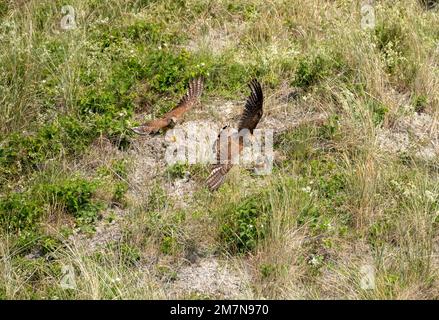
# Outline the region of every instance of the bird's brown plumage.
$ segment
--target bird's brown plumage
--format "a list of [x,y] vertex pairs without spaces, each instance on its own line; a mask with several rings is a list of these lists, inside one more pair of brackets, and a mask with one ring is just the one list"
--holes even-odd
[[143,135],[151,134],[159,132],[161,129],[165,129],[169,127],[176,122],[199,101],[199,99],[203,91],[204,84],[203,77],[198,77],[200,78],[192,79],[189,83],[189,87],[186,94],[182,98],[179,102],[176,107],[164,115],[163,118],[146,122],[140,126],[132,128],[133,131],[138,134]]
[[256,127],[260,120],[263,114],[263,94],[261,86],[257,80],[254,79],[250,82],[249,86],[251,90],[251,93],[247,100],[242,116],[239,123],[238,130],[239,132],[243,129],[248,129],[251,134]]
[[[211,172],[206,182],[208,188],[212,191],[217,190],[223,183],[227,174],[233,166],[233,164],[243,149],[243,140],[239,133],[244,129],[248,129],[252,134],[263,114],[263,94],[261,86],[255,78],[249,85],[251,93],[247,100],[244,110],[239,123],[238,132],[233,133],[229,128],[224,127],[218,136],[217,141],[215,145],[217,153],[217,163],[212,166]],[[227,143],[220,144],[220,138],[223,137]],[[221,155],[227,158],[225,159],[221,159]]]

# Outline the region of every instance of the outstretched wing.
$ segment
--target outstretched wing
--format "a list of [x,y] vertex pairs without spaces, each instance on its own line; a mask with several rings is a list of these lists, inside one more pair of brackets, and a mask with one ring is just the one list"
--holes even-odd
[[213,146],[216,152],[216,164],[213,164],[211,168],[211,172],[209,176],[206,181],[206,185],[207,185],[210,191],[214,191],[218,189],[223,183],[226,175],[233,165],[229,164],[221,164],[221,154],[224,154],[224,152],[228,152],[226,145],[221,146],[220,141],[222,135],[227,134],[229,126],[223,127],[218,135],[217,139]]
[[202,77],[198,77],[200,78],[192,79],[189,83],[189,87],[186,94],[182,97],[180,101],[174,109],[169,112],[165,114],[163,118],[147,122],[137,127],[131,129],[136,133],[142,135],[146,135],[156,133],[161,129],[167,128],[173,123],[179,119],[185,112],[189,110],[198,102],[203,90],[204,85],[204,81]]
[[255,78],[250,82],[249,86],[251,90],[251,93],[247,100],[242,116],[240,120],[238,130],[247,129],[252,133],[254,129],[255,129],[263,114],[263,95],[262,88],[259,82]]
[[[221,131],[214,146],[217,153],[216,158],[217,164],[212,165],[211,172],[209,176],[206,181],[206,183],[210,191],[214,191],[218,189],[223,183],[227,174],[233,166],[234,161],[237,156],[239,156],[243,146],[242,141],[236,133],[231,130],[227,125]],[[220,143],[221,139],[226,139],[225,143]]]
[[233,166],[233,164],[216,164],[218,165],[213,165],[211,172],[207,180],[206,179],[206,184],[208,187],[210,191],[216,191],[224,182],[225,178],[227,174]]
[[182,115],[193,107],[199,100],[203,91],[204,85],[204,81],[202,77],[198,77],[200,78],[192,79],[189,83],[189,87],[186,94],[183,96],[175,108],[169,112],[165,114],[164,118],[170,118],[179,119]]

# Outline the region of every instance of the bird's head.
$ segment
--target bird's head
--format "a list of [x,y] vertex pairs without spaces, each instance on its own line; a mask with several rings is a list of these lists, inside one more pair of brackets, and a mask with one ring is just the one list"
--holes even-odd
[[140,126],[136,127],[132,127],[131,130],[135,133],[141,135],[147,135],[151,133],[151,131],[149,127],[147,126]]
[[177,118],[175,117],[171,117],[170,119],[169,117],[169,122],[168,126],[171,128],[175,127],[175,126],[177,123]]

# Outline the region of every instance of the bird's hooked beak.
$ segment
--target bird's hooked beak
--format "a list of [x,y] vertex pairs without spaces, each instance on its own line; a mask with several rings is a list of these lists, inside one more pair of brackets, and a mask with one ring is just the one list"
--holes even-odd
[[169,118],[169,125],[167,125],[171,128],[175,127],[175,126],[177,123],[177,118],[173,117]]

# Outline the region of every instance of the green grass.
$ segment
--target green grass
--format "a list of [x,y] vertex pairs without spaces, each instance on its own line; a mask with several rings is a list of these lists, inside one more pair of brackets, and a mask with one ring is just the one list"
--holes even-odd
[[[204,276],[197,268],[213,261],[228,267],[230,279],[246,281],[245,291],[233,292],[237,298],[300,299],[334,298],[355,299],[437,299],[438,270],[435,241],[438,235],[438,164],[435,156],[428,157],[423,152],[437,141],[435,123],[439,101],[438,33],[438,9],[427,7],[425,1],[411,0],[401,5],[388,0],[375,3],[376,27],[362,31],[359,1],[292,1],[226,0],[217,1],[93,0],[76,0],[69,3],[75,8],[77,30],[60,29],[62,1],[0,1],[0,189],[0,299],[141,299],[230,297],[227,287],[217,292],[174,289],[183,268],[193,268],[195,278]],[[138,138],[129,129],[143,120],[156,118],[171,110],[184,93],[190,78],[205,76],[205,88],[200,109],[187,115],[184,119],[233,123],[240,116],[226,106],[227,100],[242,104],[248,93],[247,82],[256,76],[263,85],[265,98],[263,126],[275,126],[275,162],[272,175],[256,177],[245,168],[233,167],[220,191],[212,194],[203,186],[209,170],[208,165],[179,163],[167,167],[161,158],[163,137]],[[371,264],[375,270],[375,290],[361,289],[360,268]],[[75,271],[76,289],[63,289],[60,285],[66,265]],[[314,115],[324,116],[322,121],[312,121]],[[397,150],[384,146],[385,138]],[[407,148],[397,149],[407,141]]]

